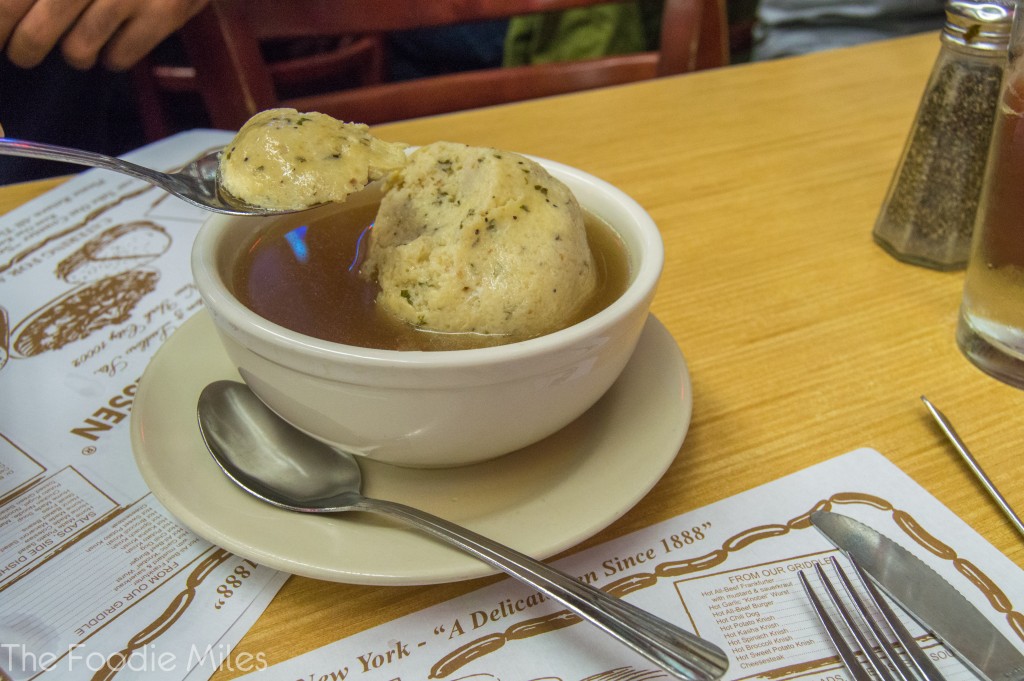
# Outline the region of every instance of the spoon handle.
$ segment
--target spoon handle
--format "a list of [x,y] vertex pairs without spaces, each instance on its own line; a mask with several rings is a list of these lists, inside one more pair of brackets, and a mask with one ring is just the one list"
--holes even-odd
[[417,509],[394,502],[365,498],[349,509],[372,512],[398,518],[476,557],[537,589],[584,619],[591,622],[641,655],[678,678],[690,681],[710,681],[720,678],[728,668],[728,659],[718,647],[650,613],[575,579],[544,563],[464,528]]
[[17,156],[70,163],[92,167],[102,168],[129,175],[158,186],[163,186],[163,174],[148,168],[114,157],[87,151],[48,144],[0,137],[0,155]]

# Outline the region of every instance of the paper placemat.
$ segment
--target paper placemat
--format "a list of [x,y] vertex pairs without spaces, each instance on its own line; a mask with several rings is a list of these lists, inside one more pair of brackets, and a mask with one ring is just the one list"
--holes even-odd
[[[277,591],[287,575],[250,564],[206,542],[179,524],[151,495],[134,465],[128,428],[136,382],[159,345],[202,304],[191,278],[189,253],[195,235],[207,213],[140,181],[103,170],[88,170],[0,218],[0,676],[15,679],[182,679],[192,670],[209,677]],[[192,131],[149,145],[125,157],[141,165],[170,170],[232,139],[230,132]]]
[[[1024,595],[1023,572],[881,454],[863,448],[741,494],[568,557],[555,564],[560,569],[680,625],[721,646],[731,658],[726,679],[832,679],[850,679],[806,601],[796,573],[839,553],[808,521],[811,510],[830,509],[859,519],[913,551],[952,583],[1018,646],[1024,650],[1024,617],[1019,611]],[[410,680],[417,679],[640,681],[668,677],[645,660],[587,623],[566,624],[566,610],[530,588],[510,579],[355,635],[245,677],[254,681],[310,679]],[[920,639],[948,681],[975,679],[972,673],[907,617],[908,628]],[[942,558],[928,549],[942,546]]]

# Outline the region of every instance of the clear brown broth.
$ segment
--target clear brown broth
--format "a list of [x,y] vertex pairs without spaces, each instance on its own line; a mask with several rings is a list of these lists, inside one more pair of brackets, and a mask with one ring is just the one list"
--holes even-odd
[[[234,265],[233,290],[242,303],[261,316],[285,328],[317,338],[361,347],[397,350],[451,350],[491,346],[524,339],[474,334],[439,333],[416,328],[380,309],[375,303],[379,286],[358,273],[365,251],[365,238],[376,214],[378,204],[373,202],[306,223],[294,216],[278,221],[259,234]],[[611,227],[595,216],[585,212],[585,223],[598,274],[598,288],[575,317],[565,320],[563,328],[588,318],[608,306],[624,292],[628,284],[630,272],[625,246]]]

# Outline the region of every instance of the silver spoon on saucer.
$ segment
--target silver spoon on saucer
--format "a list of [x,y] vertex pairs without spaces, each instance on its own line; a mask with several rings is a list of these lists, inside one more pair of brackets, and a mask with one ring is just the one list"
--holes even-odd
[[218,177],[219,159],[220,150],[215,150],[195,159],[176,172],[168,173],[155,170],[114,157],[87,151],[42,143],[0,137],[0,155],[17,156],[64,162],[106,169],[134,177],[163,189],[169,193],[208,211],[237,215],[268,216],[296,212],[290,209],[270,209],[251,205],[233,197],[221,188]]
[[292,427],[266,407],[245,384],[231,381],[217,381],[204,388],[198,403],[198,423],[206,445],[223,472],[245,491],[279,508],[308,513],[371,512],[398,519],[456,547],[530,585],[592,623],[677,678],[692,681],[715,681],[728,669],[728,659],[719,647],[639,608],[573,578],[537,560],[459,526],[403,504],[368,498],[361,494],[361,470],[353,456],[330,447]]

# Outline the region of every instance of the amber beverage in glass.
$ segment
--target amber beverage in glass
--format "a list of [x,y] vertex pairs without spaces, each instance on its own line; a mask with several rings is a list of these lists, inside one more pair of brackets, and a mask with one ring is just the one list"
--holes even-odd
[[1024,3],[1018,2],[1009,62],[1004,79],[999,107],[994,127],[984,186],[973,237],[957,331],[957,342],[963,353],[980,369],[1009,384],[1024,389],[1024,58],[1021,54],[1024,43]]

